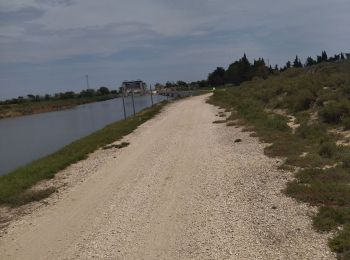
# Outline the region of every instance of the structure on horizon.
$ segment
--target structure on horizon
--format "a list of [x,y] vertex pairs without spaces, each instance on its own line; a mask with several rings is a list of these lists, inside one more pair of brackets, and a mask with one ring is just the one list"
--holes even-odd
[[143,95],[147,93],[147,87],[146,83],[140,80],[136,80],[138,81],[125,81],[123,82],[121,88],[120,86],[120,90],[124,95],[128,95],[133,92],[135,94]]

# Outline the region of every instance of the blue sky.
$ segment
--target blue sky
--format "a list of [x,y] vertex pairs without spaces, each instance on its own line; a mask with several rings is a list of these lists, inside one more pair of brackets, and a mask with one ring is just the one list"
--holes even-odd
[[113,88],[118,88],[123,80],[142,79],[148,83],[182,80],[191,81],[206,78],[207,74],[218,66],[226,67],[233,61],[246,53],[250,59],[263,57],[272,64],[282,64],[298,55],[303,59],[310,55],[314,56],[325,50],[330,54],[349,51],[350,35],[350,0],[296,0],[292,1],[278,0],[103,0],[0,0],[0,99],[4,99],[32,93],[41,94],[72,90],[79,91],[85,87],[85,75],[89,74],[90,86],[96,88],[103,85]]

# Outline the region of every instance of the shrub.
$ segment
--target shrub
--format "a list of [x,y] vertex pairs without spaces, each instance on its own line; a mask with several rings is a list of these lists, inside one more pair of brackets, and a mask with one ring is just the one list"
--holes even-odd
[[340,254],[338,259],[349,259],[350,255],[350,225],[346,225],[344,229],[345,230],[340,231],[334,238],[330,240],[329,245],[331,248],[331,249]]
[[335,143],[330,142],[326,142],[321,144],[318,152],[320,156],[324,157],[325,158],[330,158],[334,157],[337,148]]
[[[316,229],[322,231],[330,231],[338,226],[342,224],[346,221],[346,217],[350,217],[348,216],[340,209],[328,206],[321,206],[318,213],[313,219],[313,224]],[[349,212],[345,212],[348,213],[349,215]]]
[[343,168],[348,169],[350,168],[350,153],[348,152],[345,152],[341,153],[341,160],[343,164],[342,165]]
[[292,103],[293,110],[294,112],[303,111],[309,109],[316,99],[312,92],[306,89],[304,90],[300,90],[297,94],[296,93],[292,99],[293,105]]
[[322,125],[321,124],[317,124],[307,125],[306,123],[302,123],[298,129],[296,130],[296,134],[300,137],[304,139],[313,140],[326,140],[328,137],[327,129]]
[[342,125],[344,126],[344,130],[350,130],[350,116],[347,116],[343,118],[342,121]]
[[350,117],[350,104],[347,100],[343,100],[339,102],[331,101],[322,108],[319,113],[324,122],[331,124],[336,124],[340,123],[343,118],[345,118]]

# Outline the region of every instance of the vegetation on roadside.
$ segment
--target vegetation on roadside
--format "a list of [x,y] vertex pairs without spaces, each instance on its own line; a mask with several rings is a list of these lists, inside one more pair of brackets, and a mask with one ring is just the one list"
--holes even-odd
[[[16,206],[40,199],[56,191],[52,188],[44,191],[34,192],[27,191],[41,180],[53,178],[57,172],[80,160],[87,158],[88,155],[99,148],[119,140],[124,136],[134,131],[137,127],[153,117],[160,112],[161,108],[167,103],[163,102],[137,113],[135,117],[131,117],[123,121],[113,123],[98,131],[88,136],[74,142],[68,145],[56,152],[44,158],[37,160],[6,175],[0,177],[0,204],[4,204]],[[129,143],[122,143],[118,148],[126,147]]]
[[295,170],[295,180],[289,183],[285,192],[292,197],[319,207],[319,212],[313,219],[314,227],[321,232],[332,231],[336,232],[335,236],[329,241],[329,245],[333,251],[338,252],[338,259],[350,259],[350,143],[346,131],[350,129],[350,59],[333,62],[323,62],[303,68],[295,66],[278,73],[272,75],[265,80],[257,78],[252,81],[246,82],[237,87],[216,90],[211,98],[210,102],[220,107],[233,110],[229,120],[243,125],[250,130],[255,132],[263,141],[270,144],[264,151],[268,156],[277,156],[286,158],[282,168]]

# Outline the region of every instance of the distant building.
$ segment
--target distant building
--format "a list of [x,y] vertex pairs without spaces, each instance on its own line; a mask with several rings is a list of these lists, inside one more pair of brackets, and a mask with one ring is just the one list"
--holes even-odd
[[125,81],[123,82],[121,88],[120,86],[120,91],[124,93],[124,95],[128,95],[133,92],[134,94],[138,94],[143,95],[147,93],[147,87],[146,83],[140,80],[136,80],[138,81]]

